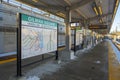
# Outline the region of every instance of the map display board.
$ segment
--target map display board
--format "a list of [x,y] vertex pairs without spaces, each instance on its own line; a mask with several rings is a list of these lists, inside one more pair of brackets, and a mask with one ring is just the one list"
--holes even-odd
[[39,55],[44,54],[50,52],[56,51],[57,49],[57,23],[47,20],[38,18],[24,14],[21,14],[21,30],[22,28],[21,32],[22,50],[22,59],[23,59]]
[[82,30],[76,30],[76,46],[81,44],[83,39],[83,37]]

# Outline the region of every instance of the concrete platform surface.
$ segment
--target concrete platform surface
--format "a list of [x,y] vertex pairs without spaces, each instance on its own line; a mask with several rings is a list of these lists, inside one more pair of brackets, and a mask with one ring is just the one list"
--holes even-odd
[[[22,78],[17,79],[15,78],[16,72],[16,62],[7,63],[7,64],[0,65],[0,80],[119,80],[117,79],[110,79],[111,75],[114,75],[109,73],[115,73],[119,76],[116,77],[119,77],[120,75],[118,75],[119,73],[114,72],[117,70],[111,70],[117,67],[112,67],[110,66],[114,66],[114,62],[113,64],[109,64],[115,60],[113,58],[111,62],[111,56],[115,55],[114,51],[113,50],[109,41],[104,41],[98,44],[93,48],[89,49],[90,50],[85,49],[81,51],[77,52],[76,56],[78,57],[74,59],[69,61],[55,61],[54,58],[50,59],[37,63],[36,63],[32,65],[26,66],[23,69],[22,67],[23,74]],[[119,68],[116,69],[119,71]],[[108,59],[108,55],[109,53],[109,57]],[[109,63],[108,65],[108,61],[109,59]],[[30,60],[32,60],[31,58]],[[39,60],[39,57],[38,58]],[[109,68],[108,66],[109,65]]]
[[56,72],[55,72],[51,75],[43,75],[45,76],[41,77],[41,80],[108,80],[108,42],[103,42],[99,44],[94,48],[83,54],[79,55],[79,57],[75,60],[74,60],[66,65],[62,66],[62,68],[61,68]]

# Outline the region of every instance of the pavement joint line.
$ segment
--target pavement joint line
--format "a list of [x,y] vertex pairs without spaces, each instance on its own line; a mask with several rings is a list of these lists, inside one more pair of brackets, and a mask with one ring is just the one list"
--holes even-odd
[[9,62],[16,61],[17,58],[11,58],[13,59],[9,59],[1,61],[0,60],[0,64],[4,64]]

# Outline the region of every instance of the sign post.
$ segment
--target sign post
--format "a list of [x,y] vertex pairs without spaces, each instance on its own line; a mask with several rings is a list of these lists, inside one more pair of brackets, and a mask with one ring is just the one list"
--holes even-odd
[[19,13],[17,13],[17,26],[18,24],[17,31],[17,77],[18,77],[22,76],[21,63],[21,14]]
[[55,60],[58,60],[59,59],[58,50],[58,23],[57,26],[57,48]]
[[76,52],[76,27],[74,30],[74,52]]

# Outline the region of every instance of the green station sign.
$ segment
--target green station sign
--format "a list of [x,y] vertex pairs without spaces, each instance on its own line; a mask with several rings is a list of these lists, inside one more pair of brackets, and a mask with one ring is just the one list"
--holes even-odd
[[25,21],[34,23],[47,25],[57,27],[57,23],[47,20],[39,18],[38,18],[24,14],[23,13],[21,17],[23,22],[24,21]]

